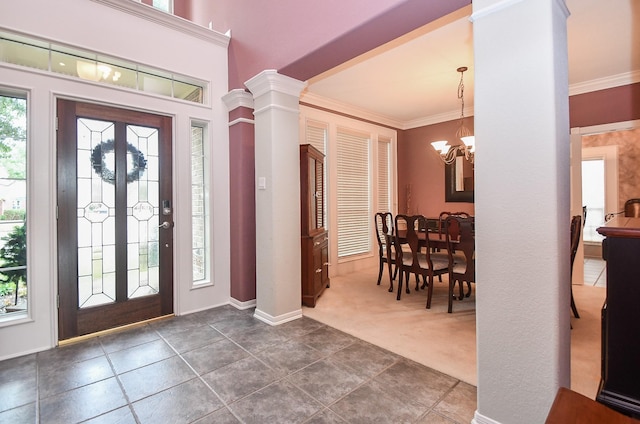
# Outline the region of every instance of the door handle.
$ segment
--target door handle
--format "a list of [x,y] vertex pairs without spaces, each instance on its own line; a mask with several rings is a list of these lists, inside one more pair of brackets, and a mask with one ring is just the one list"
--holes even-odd
[[159,225],[159,228],[167,229],[171,228],[171,224],[167,221],[164,221],[163,223]]

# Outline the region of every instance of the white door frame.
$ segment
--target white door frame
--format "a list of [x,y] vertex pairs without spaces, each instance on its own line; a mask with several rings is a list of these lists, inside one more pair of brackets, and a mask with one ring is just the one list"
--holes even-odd
[[[571,215],[582,214],[582,184],[581,165],[583,157],[582,148],[582,136],[608,132],[628,130],[640,128],[640,120],[634,120],[584,127],[579,127],[571,128]],[[612,177],[606,178],[607,182],[606,191],[605,207],[613,212],[618,212],[618,187],[617,156],[616,160],[610,161],[605,160],[605,175],[610,171],[615,177],[615,182],[610,181]],[[584,284],[584,267],[578,267],[574,269],[573,280],[573,284]],[[584,263],[584,249],[582,240],[581,239],[575,261],[579,263]],[[617,155],[617,146],[602,146],[605,147],[614,147]],[[610,150],[607,154],[606,151],[602,155],[612,155]],[[613,188],[608,184],[614,184]],[[595,149],[590,152],[596,153]]]

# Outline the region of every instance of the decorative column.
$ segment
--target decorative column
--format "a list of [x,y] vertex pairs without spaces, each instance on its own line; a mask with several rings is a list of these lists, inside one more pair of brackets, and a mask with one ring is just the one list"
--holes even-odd
[[223,100],[229,111],[229,128],[230,218],[230,288],[231,304],[240,309],[247,309],[256,305],[256,241],[255,174],[255,155],[253,109],[253,96],[248,92],[242,89],[234,89],[224,96]]
[[543,423],[559,386],[570,386],[570,367],[569,230],[570,220],[568,70],[566,21],[569,13],[563,0],[473,0],[475,76],[474,98],[476,148],[475,165],[475,194],[477,266],[477,310],[478,406],[473,422],[477,424],[514,423]]
[[299,97],[305,83],[279,74],[273,70],[265,70],[245,83],[254,97],[255,137],[256,206],[256,304],[255,317],[271,325],[281,324],[301,317],[301,249],[300,216],[299,123]]

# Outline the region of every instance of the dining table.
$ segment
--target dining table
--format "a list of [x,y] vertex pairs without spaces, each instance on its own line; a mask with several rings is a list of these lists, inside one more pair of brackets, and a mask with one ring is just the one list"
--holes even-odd
[[[428,245],[430,248],[443,249],[448,249],[446,235],[447,234],[423,230],[418,230],[418,238],[419,242],[422,247],[427,246],[427,237],[428,239]],[[397,229],[396,234],[400,244],[406,243],[406,229]],[[449,240],[453,247],[459,241],[455,240]]]

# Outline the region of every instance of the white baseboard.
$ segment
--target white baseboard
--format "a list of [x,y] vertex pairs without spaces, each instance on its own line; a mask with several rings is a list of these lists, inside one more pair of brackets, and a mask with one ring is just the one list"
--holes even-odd
[[476,410],[474,416],[473,421],[472,419],[471,424],[502,424],[490,418],[486,417],[481,414]]
[[254,315],[254,317],[270,325],[274,326],[298,319],[302,317],[302,309],[300,309],[275,317],[256,308]]
[[240,310],[244,310],[252,308],[256,306],[256,299],[248,300],[250,301],[245,301],[243,302],[233,298],[230,298],[230,302],[229,303],[236,308]]

